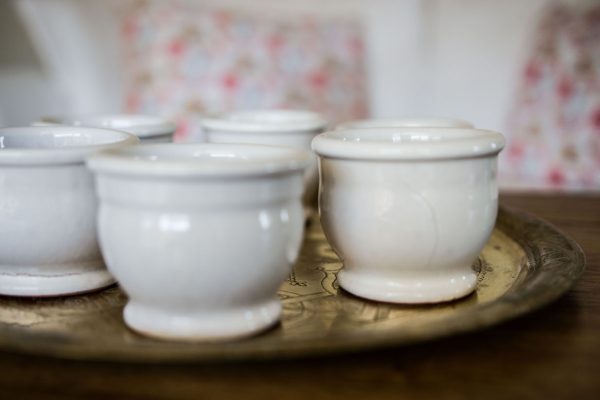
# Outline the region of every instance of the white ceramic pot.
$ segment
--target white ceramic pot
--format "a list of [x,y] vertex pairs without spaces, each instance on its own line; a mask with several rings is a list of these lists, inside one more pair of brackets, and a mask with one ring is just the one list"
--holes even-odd
[[[205,117],[202,122],[204,134],[208,142],[215,143],[245,143],[284,146],[311,151],[310,144],[315,135],[322,132],[328,124],[323,117],[314,112],[295,110],[255,110],[253,111],[240,111],[213,115]],[[312,155],[312,161],[305,173],[305,190],[303,198],[304,205],[308,210],[316,201],[316,196],[318,188],[318,173],[316,156]]]
[[473,128],[472,124],[463,120],[451,118],[442,118],[433,117],[429,118],[410,118],[388,119],[369,119],[346,122],[336,126],[336,129],[360,129],[383,128]]
[[302,175],[311,153],[287,148],[247,145],[189,144],[166,144],[162,145],[141,145],[104,153],[90,159],[89,166],[97,175],[97,190],[100,198],[99,229],[101,248],[109,269],[129,296],[130,300],[124,311],[125,322],[135,331],[161,338],[187,340],[210,340],[234,338],[249,335],[265,329],[279,321],[281,307],[276,292],[290,272],[298,254],[303,235]]
[[86,158],[99,150],[138,143],[138,138],[124,132],[91,128],[55,127],[29,127],[0,129],[0,294],[16,296],[52,296],[78,293],[93,290],[112,284],[114,280],[106,270],[101,258],[96,238],[96,212],[97,206],[93,183],[93,177],[84,164]]
[[345,265],[337,277],[342,288],[358,296],[379,301],[405,303],[427,303],[451,300],[467,295],[475,289],[477,277],[471,266],[492,232],[497,212],[497,155],[504,145],[503,137],[499,133],[473,129],[419,128],[381,128],[370,130],[338,130],[319,135],[313,140],[312,147],[320,157],[321,182],[319,200],[321,221],[328,240]]
[[100,114],[96,115],[72,115],[43,117],[32,125],[37,126],[46,126],[59,125],[80,126],[112,129],[125,131],[135,135],[144,143],[164,143],[173,141],[173,136],[176,130],[176,125],[172,122],[160,117],[132,114]]

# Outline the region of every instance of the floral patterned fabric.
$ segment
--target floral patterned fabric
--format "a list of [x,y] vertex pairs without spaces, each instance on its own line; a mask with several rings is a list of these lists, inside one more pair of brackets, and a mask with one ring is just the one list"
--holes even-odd
[[520,90],[510,121],[508,146],[501,158],[500,168],[502,181],[527,186],[536,186],[542,188],[575,189],[600,189],[600,3],[584,7],[558,3],[554,3],[544,11],[534,39],[534,46],[523,70]]
[[362,30],[360,24],[351,19],[321,18],[302,15],[277,18],[205,7],[198,1],[171,1],[149,0],[130,3],[122,19],[122,38],[125,63],[126,112],[166,115],[178,122],[178,139],[200,140],[199,116],[201,112],[259,108],[292,108],[309,109],[323,113],[333,122],[363,117],[367,115],[366,79]]

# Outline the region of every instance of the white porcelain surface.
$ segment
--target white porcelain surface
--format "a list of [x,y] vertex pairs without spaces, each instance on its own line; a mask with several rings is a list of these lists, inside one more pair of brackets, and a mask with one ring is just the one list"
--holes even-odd
[[0,128],[0,294],[18,296],[49,296],[78,293],[96,289],[112,284],[114,280],[106,270],[101,258],[96,238],[96,202],[92,175],[85,166],[85,159],[90,155],[103,149],[137,143],[138,139],[128,133],[103,129],[55,126],[47,127]]
[[452,300],[470,294],[476,286],[476,276],[472,264],[487,241],[495,223],[498,193],[496,179],[497,155],[504,143],[502,135],[494,132],[471,129],[421,128],[380,128],[371,130],[337,130],[320,135],[313,140],[313,148],[320,157],[321,184],[319,198],[320,213],[325,235],[345,265],[338,275],[339,284],[346,290],[358,296],[379,301],[405,303],[428,303]]
[[173,141],[173,136],[176,130],[176,125],[172,122],[160,117],[132,114],[100,114],[96,115],[72,115],[43,117],[33,125],[40,126],[65,125],[76,126],[81,126],[122,130],[135,135],[144,143],[164,143]]
[[370,119],[351,121],[340,124],[336,126],[336,129],[356,129],[385,128],[414,128],[418,127],[423,128],[473,128],[472,124],[463,120],[451,118],[428,117],[426,118],[409,118],[387,119]]
[[[202,120],[204,134],[208,142],[215,143],[241,143],[260,144],[291,147],[310,151],[310,145],[312,138],[326,128],[327,122],[318,114],[313,112],[296,110],[255,110],[251,111],[239,111],[208,116]],[[312,161],[306,170],[304,179],[305,189],[303,200],[305,207],[309,208],[315,201],[318,188],[318,172],[316,156],[312,155]]]
[[90,158],[89,166],[97,175],[97,189],[100,199],[99,232],[102,251],[109,269],[129,296],[130,300],[124,311],[125,322],[135,330],[155,337],[182,340],[222,340],[251,335],[277,323],[282,309],[276,292],[289,273],[297,257],[303,235],[302,174],[309,161],[310,153],[288,148],[248,145],[190,144],[137,145]]

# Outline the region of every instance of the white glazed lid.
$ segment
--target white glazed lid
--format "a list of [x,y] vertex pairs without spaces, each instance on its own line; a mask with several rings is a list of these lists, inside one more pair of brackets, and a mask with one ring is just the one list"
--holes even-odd
[[211,131],[230,132],[275,133],[279,132],[284,133],[289,132],[308,131],[312,132],[322,130],[326,128],[327,124],[326,120],[320,115],[314,112],[301,110],[274,110],[257,110],[239,111],[208,115],[202,119],[202,124],[204,128]]
[[28,127],[0,128],[0,165],[25,165],[82,163],[92,153],[117,146],[124,146],[139,143],[139,139],[133,135],[126,132],[109,129],[63,126],[34,126]]
[[312,149],[319,155],[332,158],[374,160],[417,160],[463,158],[468,158],[498,154],[504,146],[504,137],[499,133],[487,130],[473,129],[443,128],[375,128],[373,129],[345,129],[326,132],[315,137],[312,142]]
[[404,127],[408,128],[412,127],[429,128],[427,127],[454,128],[473,128],[472,124],[463,120],[451,118],[429,117],[419,117],[417,118],[380,119],[370,119],[351,121],[340,124],[336,126],[336,129],[358,129],[381,128],[400,128]]
[[241,177],[287,173],[291,173],[304,170],[310,162],[311,157],[310,152],[304,150],[284,147],[242,144],[180,144],[167,143],[163,144],[143,144],[110,150],[96,154],[88,160],[88,167],[97,172],[118,175],[156,177],[164,176],[169,177]]
[[55,124],[64,125],[93,127],[100,128],[107,128],[121,130],[134,134],[141,138],[146,138],[160,136],[168,136],[173,135],[176,129],[176,125],[172,122],[160,117],[135,114],[99,114],[97,115],[70,115],[50,117],[44,117],[34,124],[39,126]]

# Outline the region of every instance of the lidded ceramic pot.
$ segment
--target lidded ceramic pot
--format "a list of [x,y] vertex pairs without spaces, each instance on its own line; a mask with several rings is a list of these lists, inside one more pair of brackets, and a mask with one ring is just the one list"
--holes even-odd
[[408,118],[386,119],[370,119],[351,121],[340,124],[336,126],[336,129],[359,129],[382,128],[473,128],[472,124],[466,121],[452,118],[428,117],[424,118]]
[[[310,144],[315,135],[322,132],[327,126],[326,120],[320,115],[314,112],[298,110],[271,110],[238,111],[206,116],[202,121],[204,136],[209,143],[247,143],[289,147],[311,151]],[[310,208],[316,201],[316,196],[318,188],[318,176],[316,156],[312,155],[312,161],[305,173],[305,191],[303,199],[306,208]]]
[[136,331],[159,338],[182,340],[223,340],[254,334],[274,324],[280,319],[281,307],[276,291],[289,274],[298,254],[303,235],[304,219],[301,199],[303,187],[302,175],[310,160],[310,152],[290,148],[237,144],[157,144],[135,146],[102,153],[89,160],[89,166],[96,174],[100,208],[98,220],[101,249],[109,269],[129,296],[130,300],[124,311],[125,323]]
[[96,213],[97,205],[92,175],[85,166],[86,158],[97,151],[134,144],[140,140],[130,134],[119,131],[91,128],[55,126],[42,127],[0,128],[0,294],[15,296],[51,296],[71,294],[89,291],[110,285],[115,281],[106,270],[99,251],[96,236]]
[[106,128],[125,131],[136,136],[144,143],[155,143],[172,142],[174,134],[176,130],[176,125],[172,122],[160,117],[135,114],[100,114],[96,115],[71,115],[43,117],[33,125],[42,126],[61,125]]
[[477,278],[472,266],[493,230],[497,213],[498,193],[496,178],[497,156],[505,144],[500,133],[475,129],[437,128],[379,128],[336,130],[319,135],[312,142],[313,149],[320,157],[320,188],[319,201],[321,221],[327,238],[344,265],[338,276],[339,283],[346,290],[358,296],[379,301],[403,303],[430,303],[457,299],[470,293],[475,289]]

